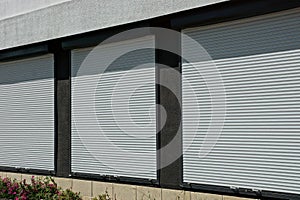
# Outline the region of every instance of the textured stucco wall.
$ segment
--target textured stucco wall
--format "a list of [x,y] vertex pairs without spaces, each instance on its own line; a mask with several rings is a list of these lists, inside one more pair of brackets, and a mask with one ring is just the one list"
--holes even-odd
[[45,8],[62,3],[69,1],[72,1],[70,0],[26,0],[26,3],[24,3],[24,0],[0,0],[0,20],[7,18],[13,17],[19,15],[28,13],[33,12],[37,10]]
[[[6,10],[4,14],[0,15],[0,50],[23,45],[71,35],[118,25],[173,13],[180,11],[221,2],[228,0],[122,0],[52,0],[47,3],[33,4],[28,3],[37,0],[23,0],[22,4],[32,5],[18,8],[13,6],[19,5],[18,0],[14,0],[10,3],[7,3],[7,0],[0,0],[0,12]],[[13,11],[8,11],[12,9],[16,9]]]

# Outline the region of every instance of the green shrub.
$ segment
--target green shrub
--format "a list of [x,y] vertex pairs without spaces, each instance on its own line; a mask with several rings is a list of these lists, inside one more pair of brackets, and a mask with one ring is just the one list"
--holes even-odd
[[25,179],[23,181],[19,182],[15,180],[11,180],[10,178],[0,178],[0,199],[19,200],[40,200],[38,199],[47,200],[81,200],[80,194],[73,192],[70,190],[63,190],[60,186],[59,188],[53,178],[49,177],[41,178],[35,178],[34,175],[31,179],[30,183],[27,183]]

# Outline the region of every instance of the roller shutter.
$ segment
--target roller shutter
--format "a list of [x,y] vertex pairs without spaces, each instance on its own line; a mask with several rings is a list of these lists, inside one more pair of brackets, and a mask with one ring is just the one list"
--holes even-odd
[[54,170],[54,63],[52,54],[43,56],[8,62],[0,62],[0,152],[0,166],[9,167],[25,168],[47,170]]
[[79,49],[72,51],[72,172],[143,178],[156,179],[156,127],[155,106],[156,102],[155,91],[154,38],[151,35],[146,37],[101,45],[96,48]]
[[[300,33],[300,9],[289,11],[209,26],[187,29],[182,32],[198,42],[205,48],[212,58],[213,62],[199,58],[196,62],[189,63],[183,60],[183,140],[185,150],[184,155],[184,181],[195,183],[223,186],[229,186],[300,194],[300,159]],[[214,107],[218,109],[217,104],[213,105],[212,93],[214,89],[207,84],[212,81],[212,74],[207,73],[207,69],[214,64],[224,84],[226,111],[215,114],[218,120],[224,117],[223,128],[219,136],[215,128],[216,124],[212,120],[212,112]],[[197,49],[184,37],[182,42],[183,50],[183,57],[194,55]],[[210,151],[206,156],[201,157],[201,148]]]

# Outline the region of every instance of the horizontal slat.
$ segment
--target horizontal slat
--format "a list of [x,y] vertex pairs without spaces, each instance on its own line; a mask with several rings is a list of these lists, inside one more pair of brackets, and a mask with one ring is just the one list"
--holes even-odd
[[17,167],[46,170],[54,170],[54,60],[52,54],[38,57],[3,63],[0,63],[0,136],[0,166],[11,167]]
[[[146,37],[135,40],[125,41],[116,45],[112,44],[103,46],[91,52],[92,48],[72,51],[72,162],[72,171],[77,172],[146,178],[156,179],[156,114],[155,79],[154,50],[149,48],[154,48],[154,41],[153,37]],[[88,54],[87,61],[82,62]],[[101,135],[99,126],[104,133]],[[110,68],[104,69],[111,63]],[[113,62],[109,59],[116,58]]]
[[[189,63],[183,61],[183,133],[184,159],[184,181],[197,183],[260,189],[281,192],[287,192],[300,194],[300,187],[298,183],[300,176],[299,156],[300,152],[300,76],[300,35],[299,13],[274,17],[268,16],[264,19],[245,22],[237,22],[225,25],[221,24],[210,28],[194,28],[183,32],[203,46],[214,60],[210,61],[201,57],[196,57],[199,51],[193,44],[183,37],[182,45],[184,58],[192,57],[194,61]],[[224,116],[224,122],[220,136],[216,130],[214,119],[221,120]],[[199,156],[201,150],[209,150],[209,154],[203,158]],[[214,99],[216,97],[222,98],[222,83],[225,94],[223,101]],[[220,75],[220,81],[215,81],[216,74]],[[221,114],[225,106],[226,111],[224,115]],[[213,132],[208,132],[212,128]],[[217,90],[213,89],[219,86]]]

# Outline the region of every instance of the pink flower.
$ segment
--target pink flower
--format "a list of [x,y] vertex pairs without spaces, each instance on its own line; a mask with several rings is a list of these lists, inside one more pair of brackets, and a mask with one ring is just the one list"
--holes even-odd
[[27,200],[27,198],[26,194],[22,194],[21,198],[23,199],[21,200]]

